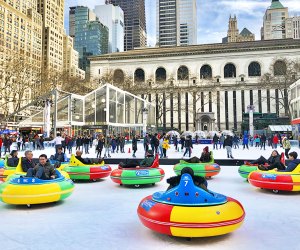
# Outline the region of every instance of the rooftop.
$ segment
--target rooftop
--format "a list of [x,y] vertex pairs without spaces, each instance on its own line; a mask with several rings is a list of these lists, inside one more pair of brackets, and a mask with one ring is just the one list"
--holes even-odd
[[271,7],[270,5],[269,9],[278,9],[285,8],[281,3],[279,0],[272,0]]

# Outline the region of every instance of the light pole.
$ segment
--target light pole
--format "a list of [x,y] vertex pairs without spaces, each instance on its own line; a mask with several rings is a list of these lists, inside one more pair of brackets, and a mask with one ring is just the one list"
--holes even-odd
[[143,108],[142,110],[143,116],[143,137],[145,137],[147,132],[147,122],[148,114],[148,110],[147,108]]
[[253,114],[255,110],[255,106],[253,105],[248,105],[247,108],[247,110],[249,114],[249,133],[253,138],[254,132],[253,118]]

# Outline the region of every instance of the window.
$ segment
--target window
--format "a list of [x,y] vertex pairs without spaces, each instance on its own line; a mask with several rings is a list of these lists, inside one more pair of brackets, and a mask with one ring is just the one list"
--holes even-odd
[[113,79],[114,83],[120,84],[124,83],[124,74],[122,70],[118,69],[114,71]]
[[187,67],[186,66],[182,66],[178,69],[177,74],[177,79],[180,80],[188,80],[189,76],[189,71]]
[[257,62],[251,62],[249,66],[248,67],[248,76],[251,77],[257,76],[261,76],[261,68],[259,63]]
[[162,82],[166,81],[166,70],[164,68],[160,67],[158,68],[157,69],[155,75],[156,82]]
[[231,78],[236,77],[236,69],[235,65],[234,65],[231,63],[227,64],[226,64],[224,68],[224,78]]
[[145,82],[145,73],[143,69],[138,69],[135,71],[134,78],[134,82],[142,83]]
[[210,66],[208,65],[203,65],[200,70],[200,78],[203,79],[211,79],[212,77],[212,70]]
[[286,75],[287,71],[286,73],[287,69],[286,64],[284,61],[276,61],[274,64],[274,74],[275,76]]

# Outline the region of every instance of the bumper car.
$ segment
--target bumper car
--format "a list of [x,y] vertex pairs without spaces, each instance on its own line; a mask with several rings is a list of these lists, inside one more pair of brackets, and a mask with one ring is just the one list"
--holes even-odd
[[6,180],[8,176],[13,174],[15,173],[17,168],[20,169],[21,169],[21,165],[22,159],[20,156],[19,161],[17,167],[12,167],[8,166],[7,162],[8,160],[8,156],[7,154],[4,160],[4,168],[0,168],[0,181],[6,181]]
[[121,185],[134,185],[137,187],[141,185],[147,184],[151,184],[153,185],[158,182],[159,182],[164,178],[165,174],[163,169],[159,168],[159,161],[158,154],[157,154],[151,166],[149,167],[124,168],[123,168],[119,165],[118,169],[113,170],[110,176],[113,182],[114,182]]
[[38,204],[56,202],[65,199],[70,196],[74,189],[74,185],[72,181],[64,176],[60,171],[56,170],[57,172],[58,178],[51,180],[43,180],[36,178],[26,177],[17,174],[9,176],[7,181],[1,184],[0,185],[0,200],[5,203],[9,204],[20,205],[26,205],[29,207],[33,204]]
[[[241,177],[246,178],[244,179],[248,179],[250,173],[254,171],[258,171],[259,170],[258,168],[258,164],[252,164],[248,163],[248,164],[241,165],[238,170],[239,173]],[[281,157],[280,159],[283,164],[285,164],[285,157],[284,153],[281,153]],[[270,166],[266,164],[263,166],[267,167]]]
[[182,169],[186,167],[189,167],[193,169],[195,175],[198,176],[206,177],[211,178],[211,177],[216,175],[219,174],[219,173],[221,169],[219,165],[215,163],[214,162],[213,153],[211,150],[210,154],[211,156],[211,160],[210,162],[202,163],[190,163],[183,160],[179,160],[181,161],[173,167],[174,170],[177,175],[180,175]]
[[249,183],[254,186],[259,188],[272,190],[274,193],[278,193],[280,191],[300,191],[300,164],[291,172],[280,172],[272,170],[268,171],[255,171],[251,173],[250,174],[248,178]]
[[4,160],[2,159],[0,159],[0,168],[3,168],[4,166]]
[[107,165],[104,165],[104,160],[102,163],[98,164],[92,164],[88,165],[84,164],[77,159],[76,159],[75,155],[72,155],[70,159],[70,164],[64,167],[62,165],[61,168],[63,171],[67,172],[72,180],[91,180],[95,181],[99,179],[104,178],[109,176],[111,172],[111,167]]
[[194,185],[192,177],[188,174],[183,174],[179,185],[165,192],[157,192],[152,195],[145,198],[141,201],[137,210],[138,215],[142,223],[147,227],[156,232],[172,236],[192,238],[193,237],[205,237],[221,235],[229,233],[240,227],[245,217],[245,213],[242,205],[236,200],[214,192],[208,192]]

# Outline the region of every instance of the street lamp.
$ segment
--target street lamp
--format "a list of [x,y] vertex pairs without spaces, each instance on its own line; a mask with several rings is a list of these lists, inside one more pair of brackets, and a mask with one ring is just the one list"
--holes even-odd
[[146,135],[147,129],[147,125],[148,111],[150,111],[146,108],[144,108],[142,109],[143,119],[143,137],[147,136]]

